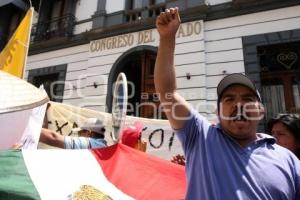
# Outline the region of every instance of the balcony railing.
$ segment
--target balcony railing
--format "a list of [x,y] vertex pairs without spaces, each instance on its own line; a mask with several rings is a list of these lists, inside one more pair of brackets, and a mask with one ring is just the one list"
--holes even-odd
[[165,3],[159,3],[161,4],[151,5],[147,7],[130,10],[127,10],[125,13],[126,18],[126,22],[132,22],[139,21],[151,18],[156,18],[160,13],[164,11],[166,6]]
[[32,30],[31,38],[31,42],[35,42],[49,40],[55,38],[65,37],[69,37],[73,35],[73,33],[75,22],[75,17],[72,15],[67,15],[60,17],[51,19],[51,20],[45,22],[41,22],[33,25]]
[[126,22],[132,22],[137,21],[142,19],[142,9],[133,9],[135,10],[130,10],[126,11],[125,15],[126,17]]
[[159,16],[160,13],[165,11],[166,7],[165,3],[160,3],[162,4],[156,4],[148,7],[148,9],[149,17],[156,18],[158,16]]

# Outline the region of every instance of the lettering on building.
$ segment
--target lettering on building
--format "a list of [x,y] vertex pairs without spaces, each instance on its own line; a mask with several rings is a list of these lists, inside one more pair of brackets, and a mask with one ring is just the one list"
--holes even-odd
[[[101,39],[92,41],[90,43],[90,52],[100,52],[102,51],[115,49],[119,48],[130,47],[134,45],[139,45],[151,43],[157,42],[155,41],[158,40],[158,34],[155,28],[150,30],[146,30],[135,33],[130,33]],[[179,38],[187,37],[195,35],[200,35],[202,32],[202,22],[200,21],[196,21],[194,22],[188,22],[180,25],[176,37]]]

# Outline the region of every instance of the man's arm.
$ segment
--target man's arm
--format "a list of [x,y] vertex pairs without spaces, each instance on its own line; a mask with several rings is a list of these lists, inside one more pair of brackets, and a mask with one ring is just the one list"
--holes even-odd
[[61,148],[64,148],[64,136],[61,135],[48,129],[42,128],[41,132],[40,139],[39,141],[49,145]]
[[178,8],[170,8],[161,13],[157,18],[156,23],[157,29],[160,36],[160,41],[156,61],[154,73],[154,77],[156,92],[159,92],[160,100],[164,108],[164,110],[172,127],[176,129],[182,128],[186,119],[189,114],[189,106],[187,102],[180,95],[176,93],[176,80],[174,64],[174,59],[175,43],[176,33],[179,27],[180,23],[180,17],[178,12]]

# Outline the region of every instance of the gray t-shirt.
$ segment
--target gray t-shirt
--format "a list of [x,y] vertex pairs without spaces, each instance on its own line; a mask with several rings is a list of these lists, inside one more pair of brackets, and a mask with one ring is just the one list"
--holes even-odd
[[213,126],[203,117],[193,110],[190,115],[190,119],[185,124],[183,128],[179,130],[175,130],[182,144],[187,161],[186,166],[186,172],[188,180],[188,186],[186,199],[201,200],[210,199],[228,199],[232,200],[237,199],[249,200],[258,199],[264,199],[269,200],[271,199],[286,200],[300,199],[300,163],[296,156],[286,149],[276,144],[274,138],[265,134],[257,134],[257,140],[244,148],[239,145],[229,136],[223,133],[219,125]]

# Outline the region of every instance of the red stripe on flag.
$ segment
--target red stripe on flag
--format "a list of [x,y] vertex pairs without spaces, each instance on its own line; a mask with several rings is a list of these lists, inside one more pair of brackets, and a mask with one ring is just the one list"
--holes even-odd
[[94,155],[101,166],[108,180],[125,193],[137,199],[154,199],[158,200],[173,199],[184,199],[186,190],[186,182],[184,170],[184,167],[170,162],[136,150],[121,144],[117,144],[106,148],[91,150]]

